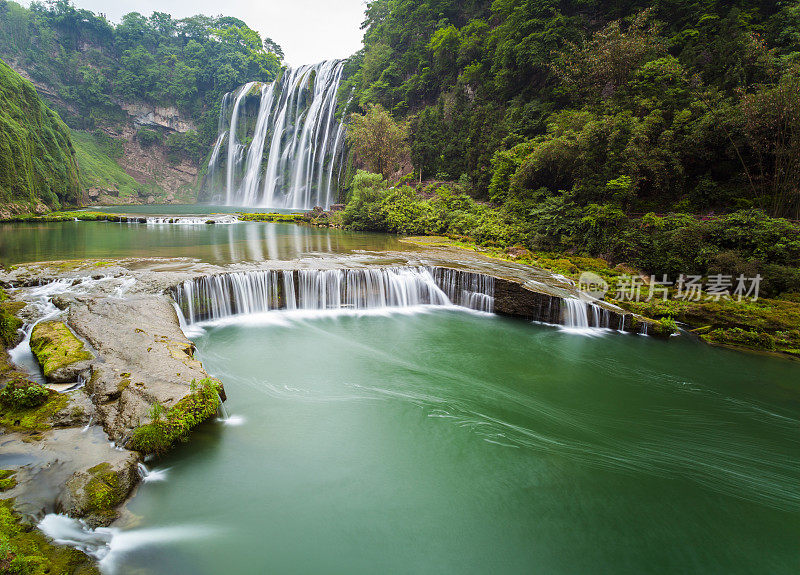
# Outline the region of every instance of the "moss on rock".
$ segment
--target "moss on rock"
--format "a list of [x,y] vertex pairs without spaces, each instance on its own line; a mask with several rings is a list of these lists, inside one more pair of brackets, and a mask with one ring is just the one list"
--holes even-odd
[[192,393],[182,398],[172,409],[164,410],[158,403],[151,412],[151,422],[140,426],[135,429],[127,448],[144,453],[162,453],[166,451],[177,441],[185,441],[193,428],[216,414],[220,403],[221,382],[207,377],[199,382],[192,381]]
[[47,401],[43,404],[37,407],[26,408],[12,407],[0,402],[0,425],[15,431],[28,431],[39,432],[46,431],[52,428],[52,417],[67,406],[69,399],[67,395],[54,392],[50,392]]
[[91,359],[93,355],[84,349],[84,345],[63,322],[53,322],[41,322],[35,326],[31,335],[31,350],[42,368],[45,377],[49,377],[58,370],[76,362]]
[[99,575],[99,571],[90,558],[76,549],[53,545],[41,532],[23,522],[20,516],[13,511],[13,500],[0,500],[0,572],[9,574],[30,575],[56,574],[63,575]]
[[16,471],[14,470],[0,470],[0,492],[9,490],[13,488],[17,485],[17,481],[15,477]]

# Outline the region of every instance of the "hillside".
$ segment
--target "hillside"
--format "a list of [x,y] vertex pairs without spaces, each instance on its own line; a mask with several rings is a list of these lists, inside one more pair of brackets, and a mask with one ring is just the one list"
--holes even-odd
[[644,1],[552,0],[422,0],[414,2],[373,1],[368,4],[363,49],[349,64],[350,79],[342,89],[343,101],[353,95],[348,112],[362,111],[377,102],[399,119],[411,122],[410,155],[417,178],[468,182],[476,196],[511,206],[526,216],[531,209],[548,207],[551,214],[590,204],[612,205],[629,213],[680,211],[696,214],[754,207],[771,214],[800,220],[800,3],[745,0],[730,2],[667,0]]
[[70,139],[69,130],[56,113],[49,109],[39,97],[33,85],[14,72],[7,64],[0,59],[0,129],[0,194],[5,210],[13,210],[16,203],[22,211],[30,211],[43,203],[52,208],[80,203],[81,197],[76,154]]

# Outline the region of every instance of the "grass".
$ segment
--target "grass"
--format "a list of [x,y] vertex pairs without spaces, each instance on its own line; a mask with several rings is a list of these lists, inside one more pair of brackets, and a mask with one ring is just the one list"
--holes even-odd
[[119,197],[129,197],[147,193],[151,190],[147,185],[140,184],[131,176],[125,172],[119,164],[104,151],[94,135],[90,133],[71,130],[71,136],[78,160],[80,184],[83,189],[97,188],[117,191]]

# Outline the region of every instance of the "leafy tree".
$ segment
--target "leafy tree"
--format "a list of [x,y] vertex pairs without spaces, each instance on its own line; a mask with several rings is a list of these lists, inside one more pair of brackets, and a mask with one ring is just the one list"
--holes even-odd
[[408,155],[407,132],[407,125],[396,122],[382,106],[376,104],[369,106],[365,114],[353,114],[350,118],[347,133],[347,140],[352,147],[358,161],[372,171],[379,173],[388,178],[398,170],[400,162]]

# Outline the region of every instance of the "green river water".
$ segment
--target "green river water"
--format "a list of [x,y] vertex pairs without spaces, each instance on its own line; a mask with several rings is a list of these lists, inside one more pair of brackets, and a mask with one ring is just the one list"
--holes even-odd
[[[142,520],[128,536],[142,535],[149,543],[109,556],[108,564],[150,573],[350,573],[796,573],[800,532],[800,470],[798,466],[798,364],[712,348],[679,339],[666,343],[639,336],[615,334],[587,337],[544,326],[458,311],[436,310],[427,313],[367,316],[274,314],[210,328],[195,339],[207,370],[223,379],[228,395],[229,424],[208,424],[188,444],[155,465],[166,480],[145,483],[128,508]],[[163,533],[168,542],[160,546],[146,534]]]
[[[666,342],[635,335],[600,332],[594,337],[488,315],[439,308],[411,313],[319,314],[274,312],[211,325],[192,335],[206,369],[225,383],[229,418],[201,426],[190,440],[164,459],[147,463],[154,471],[126,507],[133,520],[114,536],[102,566],[107,573],[190,574],[252,574],[490,573],[494,574],[797,573],[800,532],[800,364],[782,359],[713,348],[682,337]],[[399,248],[395,237],[340,232],[280,224],[193,226],[65,222],[0,226],[0,263],[81,257],[190,256],[217,263],[265,259],[291,259],[310,253]]]
[[345,254],[360,250],[384,250],[409,249],[413,246],[400,244],[396,237],[383,234],[358,233],[287,224],[249,222],[215,225],[193,225],[98,222],[71,222],[0,224],[0,265],[10,265],[24,262],[75,259],[170,257],[195,258],[208,263],[223,264],[269,260],[290,260],[316,253]]

